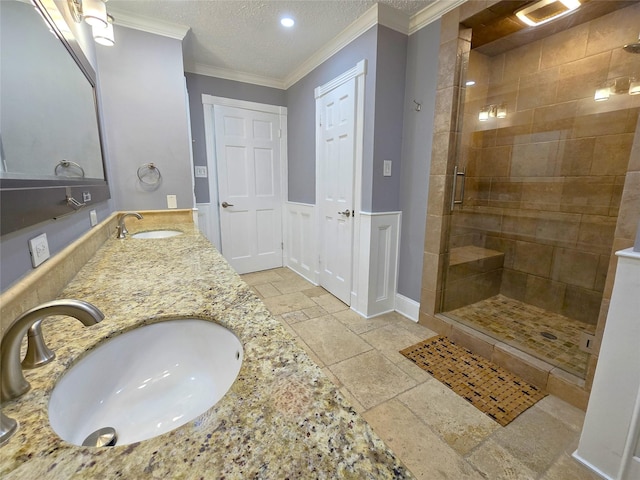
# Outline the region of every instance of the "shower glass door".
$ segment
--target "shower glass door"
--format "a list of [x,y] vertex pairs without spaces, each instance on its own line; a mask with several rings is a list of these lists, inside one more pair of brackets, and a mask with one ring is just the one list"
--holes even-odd
[[618,212],[632,148],[637,129],[640,95],[629,95],[636,78],[640,78],[640,56],[625,51],[621,46],[633,39],[640,21],[640,4],[634,4],[515,48],[504,48],[506,41],[471,49],[462,77],[468,82],[461,99],[459,139],[449,242],[449,258],[441,309],[449,317],[583,378],[589,354],[580,348],[596,331],[611,256]]

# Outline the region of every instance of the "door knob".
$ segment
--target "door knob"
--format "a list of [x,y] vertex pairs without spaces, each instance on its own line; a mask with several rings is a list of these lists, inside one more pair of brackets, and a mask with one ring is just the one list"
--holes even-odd
[[235,206],[232,204],[230,204],[225,201],[224,202],[223,201],[221,205],[224,209],[225,208],[232,206]]
[[346,210],[342,212],[338,212],[338,213],[347,217],[350,217],[351,215],[351,211],[347,209]]

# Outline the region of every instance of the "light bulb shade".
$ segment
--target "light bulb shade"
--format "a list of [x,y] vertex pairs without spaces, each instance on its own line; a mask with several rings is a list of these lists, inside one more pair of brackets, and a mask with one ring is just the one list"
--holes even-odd
[[501,104],[497,107],[496,114],[497,118],[506,118],[507,116],[507,108],[505,104]]
[[102,0],[82,0],[82,11],[85,22],[93,27],[98,27],[107,28],[108,22],[105,2]]
[[487,121],[489,118],[489,108],[485,107],[483,107],[480,111],[478,116],[478,120],[482,122]]
[[628,93],[630,95],[636,95],[640,94],[640,80],[634,79],[630,81]]
[[108,22],[106,27],[99,27],[93,26],[92,31],[94,40],[98,43],[105,46],[113,46],[115,43],[113,23],[113,18],[108,14]]
[[609,99],[611,89],[608,87],[604,87],[596,89],[594,97],[595,102],[596,101],[605,101]]

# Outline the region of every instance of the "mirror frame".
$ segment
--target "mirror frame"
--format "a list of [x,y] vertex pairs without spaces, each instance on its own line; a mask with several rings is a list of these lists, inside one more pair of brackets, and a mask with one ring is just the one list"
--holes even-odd
[[[96,73],[83,51],[80,45],[73,35],[64,35],[56,25],[41,0],[30,0],[40,13],[74,60],[93,88],[94,100],[104,175],[105,179],[81,179],[63,178],[52,180],[24,179],[0,179],[0,204],[2,211],[0,218],[0,236],[7,234],[47,220],[55,219],[77,212],[79,207],[70,204],[67,200],[70,197],[87,206],[108,200],[110,196],[105,160],[103,135],[99,112],[99,103],[96,94]],[[85,201],[87,193],[91,198]]]

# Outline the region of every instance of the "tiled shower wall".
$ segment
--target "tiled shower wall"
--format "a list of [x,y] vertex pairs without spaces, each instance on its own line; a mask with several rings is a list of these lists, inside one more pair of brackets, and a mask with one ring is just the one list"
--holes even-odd
[[[487,342],[459,326],[437,315],[441,310],[445,273],[450,250],[449,237],[452,216],[450,210],[454,166],[457,162],[456,150],[461,129],[457,122],[459,93],[463,87],[457,68],[461,61],[462,44],[468,43],[469,37],[467,30],[461,28],[461,22],[493,5],[496,0],[469,0],[442,17],[436,103],[435,109],[428,202],[425,236],[419,322],[444,335],[450,335],[462,344],[533,383],[581,408],[585,409],[598,358],[598,353],[590,355],[586,379],[571,378],[563,373],[555,370],[540,370],[514,350]],[[625,179],[615,231],[612,251],[628,248],[633,245],[640,218],[640,135],[636,135]],[[612,253],[610,260],[596,332],[595,352],[604,330],[616,269],[617,259]],[[614,23],[603,26],[602,34],[598,33],[598,38],[617,38],[620,46],[637,38],[637,17],[631,26],[623,19],[624,28],[620,28]],[[616,56],[625,52],[617,51]]]
[[[503,252],[505,256],[499,289],[502,294],[587,323],[597,324],[613,244],[617,218],[640,108],[640,97],[621,93],[604,102],[594,102],[595,89],[606,82],[640,75],[640,56],[622,51],[621,46],[631,41],[640,21],[640,3],[557,34],[495,56],[484,55],[473,49],[470,53],[467,77],[477,83],[466,89],[463,124],[461,165],[466,167],[466,185],[464,205],[453,213],[451,247],[474,245]],[[478,122],[478,111],[487,104],[507,105],[507,118]]]

